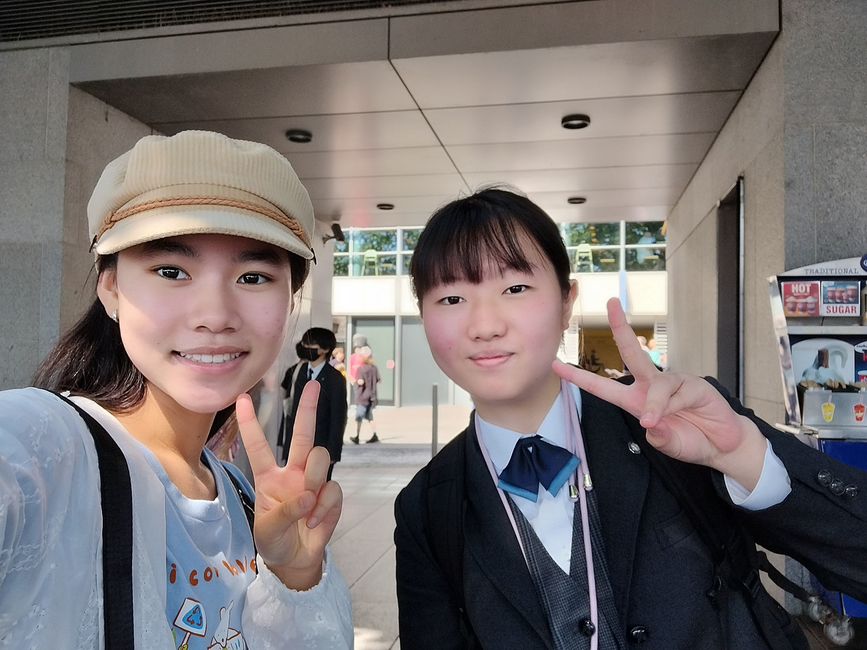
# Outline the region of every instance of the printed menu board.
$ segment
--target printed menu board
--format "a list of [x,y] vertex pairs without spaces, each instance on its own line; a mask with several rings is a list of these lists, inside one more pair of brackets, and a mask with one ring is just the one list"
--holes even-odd
[[785,317],[815,317],[820,315],[820,281],[783,281],[781,285],[784,313]]
[[860,316],[860,283],[856,281],[822,281],[821,290],[820,316],[839,317]]

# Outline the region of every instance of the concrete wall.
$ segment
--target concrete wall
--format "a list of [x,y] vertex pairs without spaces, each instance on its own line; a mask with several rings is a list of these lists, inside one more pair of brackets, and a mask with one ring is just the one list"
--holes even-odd
[[700,374],[714,374],[716,370],[717,228],[716,203],[725,197],[740,175],[744,175],[745,191],[745,380],[746,401],[762,416],[772,421],[780,417],[782,388],[771,325],[767,286],[764,278],[783,269],[784,258],[783,149],[783,49],[779,39],[772,48],[669,218],[667,261],[669,284],[669,366],[675,369]]
[[788,269],[827,260],[863,255],[867,250],[867,97],[867,76],[864,71],[867,54],[867,4],[861,0],[843,0],[830,3],[819,0],[785,0],[783,4],[782,29],[784,44],[785,173],[786,227],[785,264]]
[[862,255],[867,249],[867,81],[862,65],[867,58],[867,2],[852,0],[828,4],[819,0],[783,0],[781,33],[669,218],[668,256],[670,308],[669,329],[669,361],[673,368],[707,375],[716,372],[716,314],[700,305],[715,306],[716,202],[724,197],[740,173],[745,178],[745,388],[747,404],[768,421],[783,421],[782,386],[771,322],[766,278],[785,270],[825,260]]
[[0,350],[0,388],[19,386],[28,382],[38,362],[50,348],[58,335],[61,294],[65,151],[66,145],[68,56],[63,48],[0,53],[0,112],[4,117],[4,128],[0,130],[0,278],[0,330],[3,334]]

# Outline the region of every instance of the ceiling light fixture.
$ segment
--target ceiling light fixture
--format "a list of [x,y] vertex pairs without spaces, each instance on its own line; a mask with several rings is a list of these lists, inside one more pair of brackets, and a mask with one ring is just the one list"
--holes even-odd
[[290,129],[286,131],[285,135],[288,140],[295,143],[309,143],[312,139],[312,133],[309,131],[301,129]]
[[381,210],[393,210],[395,206],[391,203],[383,202],[384,203],[379,203],[375,206]]
[[561,120],[561,125],[563,128],[572,130],[581,129],[588,127],[591,121],[590,117],[585,114],[572,114],[564,116]]
[[586,197],[580,196],[573,196],[567,198],[567,203],[573,205],[580,205],[586,203],[587,201]]

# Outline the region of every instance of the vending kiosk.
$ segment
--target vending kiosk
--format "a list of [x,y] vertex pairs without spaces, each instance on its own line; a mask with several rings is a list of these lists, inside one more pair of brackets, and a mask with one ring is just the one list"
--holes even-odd
[[[867,254],[859,258],[842,259],[798,268],[769,278],[772,316],[778,343],[787,419],[786,428],[807,443],[845,463],[867,470],[867,419],[864,414],[867,401]],[[846,621],[848,617],[867,618],[867,605],[845,595],[829,592],[814,580],[814,591]],[[840,484],[831,490],[858,490],[855,486]]]

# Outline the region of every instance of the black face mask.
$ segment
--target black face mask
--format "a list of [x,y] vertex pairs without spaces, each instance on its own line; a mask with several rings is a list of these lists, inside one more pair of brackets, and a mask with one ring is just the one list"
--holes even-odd
[[319,355],[318,349],[314,348],[310,348],[303,345],[299,342],[296,346],[296,353],[299,359],[306,361],[312,361],[317,359]]

